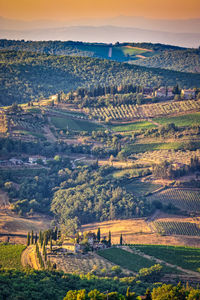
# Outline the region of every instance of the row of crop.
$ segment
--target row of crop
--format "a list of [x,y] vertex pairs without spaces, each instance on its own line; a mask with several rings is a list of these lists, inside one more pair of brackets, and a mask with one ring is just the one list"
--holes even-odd
[[195,191],[180,189],[168,189],[166,190],[161,192],[153,195],[147,198],[151,201],[157,200],[161,202],[166,204],[170,203],[179,208],[182,209],[190,211],[200,211],[200,193],[199,191]]
[[126,104],[119,106],[112,106],[107,107],[95,108],[90,109],[90,113],[93,117],[98,118],[102,120],[110,119],[111,120],[141,118],[157,117],[163,115],[168,115],[176,113],[180,113],[188,111],[200,109],[200,101],[190,100],[185,101],[175,102],[158,103],[139,105],[126,105]]
[[195,223],[183,222],[179,222],[171,221],[173,222],[159,221],[154,221],[153,223],[156,229],[160,234],[173,235],[181,235],[196,236],[200,236],[200,227]]

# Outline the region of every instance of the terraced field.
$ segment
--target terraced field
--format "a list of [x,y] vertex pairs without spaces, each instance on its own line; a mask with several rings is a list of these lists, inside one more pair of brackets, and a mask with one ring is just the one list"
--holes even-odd
[[107,120],[111,121],[124,120],[134,120],[152,118],[157,118],[163,116],[167,116],[189,112],[199,110],[200,108],[200,101],[190,100],[185,101],[181,101],[175,102],[170,101],[168,102],[148,104],[138,105],[130,105],[132,104],[126,105],[126,104],[119,106],[113,106],[97,108],[91,108],[88,113],[93,117],[99,119],[103,121]]
[[94,253],[91,254],[83,255],[80,254],[76,255],[58,255],[54,256],[52,255],[50,256],[50,260],[51,262],[55,262],[57,266],[57,269],[62,270],[67,273],[81,273],[86,274],[94,271],[100,274],[104,275],[108,272],[112,270],[111,269],[115,264],[108,261]]
[[172,204],[182,210],[184,210],[192,212],[199,212],[200,210],[200,191],[196,190],[197,191],[190,189],[175,189],[171,188],[160,192],[148,197],[147,199],[151,201],[157,200],[163,203],[164,204]]

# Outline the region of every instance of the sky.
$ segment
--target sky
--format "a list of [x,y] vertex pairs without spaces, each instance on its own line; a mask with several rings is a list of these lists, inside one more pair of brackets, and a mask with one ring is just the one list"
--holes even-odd
[[130,0],[0,0],[0,16],[5,18],[23,20],[42,20],[67,21],[85,18],[101,18],[99,19],[114,17],[121,15],[128,16],[140,16],[148,18],[163,19],[179,19],[200,18],[200,0]]

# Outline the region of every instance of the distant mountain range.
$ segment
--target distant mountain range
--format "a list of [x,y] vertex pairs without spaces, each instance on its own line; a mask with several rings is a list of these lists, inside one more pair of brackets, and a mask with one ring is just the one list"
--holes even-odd
[[168,44],[186,47],[199,47],[200,43],[200,19],[176,20],[162,20],[148,19],[140,17],[133,17],[119,16],[119,17],[108,19],[82,19],[68,22],[46,21],[25,21],[11,20],[0,17],[0,37],[10,39],[41,40],[69,40],[78,41],[97,42],[114,43],[118,41],[121,42],[147,42]]

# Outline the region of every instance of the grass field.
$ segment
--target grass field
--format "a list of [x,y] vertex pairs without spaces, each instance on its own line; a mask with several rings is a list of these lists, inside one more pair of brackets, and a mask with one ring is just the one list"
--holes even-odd
[[128,176],[130,178],[135,178],[140,176],[145,173],[144,172],[148,170],[148,168],[137,168],[133,169],[125,169],[117,171],[114,172],[113,175],[114,178],[121,178],[125,176]]
[[127,155],[129,155],[133,153],[139,153],[151,151],[162,150],[177,150],[182,149],[182,145],[184,145],[180,142],[172,142],[170,143],[157,143],[139,144],[135,144],[129,145],[125,147],[125,152],[126,150]]
[[196,211],[194,212],[200,211],[200,191],[196,191],[191,189],[179,189],[175,188],[177,189],[168,189],[155,194],[147,198],[151,201],[158,200],[164,204],[166,204],[170,203],[179,208],[183,210],[190,211]]
[[177,247],[170,246],[152,245],[134,245],[134,248],[138,249],[145,253],[149,255],[165,261],[172,264],[179,266],[186,269],[200,272],[200,248],[184,247],[175,246]]
[[200,123],[200,114],[199,112],[197,113],[193,113],[180,116],[171,117],[167,118],[168,117],[159,118],[155,118],[154,121],[162,125],[169,124],[169,123],[173,123],[177,126],[181,126],[179,127],[186,126],[199,125]]
[[110,129],[116,132],[133,131],[137,131],[143,129],[147,129],[154,128],[157,126],[149,122],[145,121],[141,121],[141,122],[130,123],[119,125],[114,125],[110,126]]
[[90,132],[92,131],[101,129],[101,126],[87,121],[84,121],[73,119],[69,117],[64,118],[58,117],[52,117],[51,120],[53,124],[56,128],[61,129],[79,131],[86,131]]
[[142,182],[138,180],[136,180],[132,182],[131,183],[126,185],[126,189],[130,192],[135,192],[133,193],[139,196],[143,196],[148,193],[150,193],[160,188],[161,186],[162,185],[155,184],[148,182]]
[[7,268],[12,269],[10,268],[20,269],[22,268],[21,263],[21,254],[25,247],[24,245],[13,245],[9,244],[5,245],[0,243],[0,266],[4,268]]

